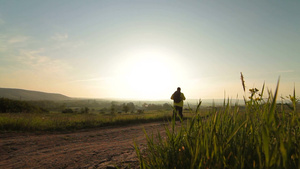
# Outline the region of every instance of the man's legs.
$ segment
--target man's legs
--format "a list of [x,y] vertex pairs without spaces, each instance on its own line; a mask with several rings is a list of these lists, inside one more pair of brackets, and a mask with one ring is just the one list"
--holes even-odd
[[183,112],[183,107],[179,107],[178,105],[178,109],[179,115],[183,121],[183,115],[182,110]]
[[183,108],[179,106],[175,106],[175,110],[173,110],[173,118],[175,115],[175,120],[177,117],[177,113],[179,113],[179,115],[181,118],[182,120],[183,116],[182,111]]

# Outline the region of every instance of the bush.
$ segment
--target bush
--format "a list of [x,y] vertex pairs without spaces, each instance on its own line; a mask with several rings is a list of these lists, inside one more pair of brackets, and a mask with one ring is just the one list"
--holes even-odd
[[143,114],[144,112],[144,110],[140,109],[138,109],[137,112],[139,114]]
[[74,111],[72,109],[68,108],[69,109],[65,109],[61,112],[64,113],[74,113]]

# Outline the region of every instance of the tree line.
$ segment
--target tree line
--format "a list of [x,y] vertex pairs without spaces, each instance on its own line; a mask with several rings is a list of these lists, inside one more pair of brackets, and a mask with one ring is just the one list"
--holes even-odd
[[0,113],[45,113],[49,112],[49,111],[43,108],[30,104],[29,103],[25,101],[13,100],[5,98],[0,98]]
[[132,102],[127,103],[114,101],[106,101],[102,100],[98,101],[94,100],[77,100],[55,101],[46,101],[48,100],[40,101],[27,101],[15,100],[4,98],[0,98],[0,113],[46,113],[51,111],[55,112],[68,113],[85,113],[83,114],[92,113],[112,114],[117,113],[142,113],[148,110],[172,110],[172,107],[168,103],[162,104],[150,104],[146,103],[140,104],[135,104]]

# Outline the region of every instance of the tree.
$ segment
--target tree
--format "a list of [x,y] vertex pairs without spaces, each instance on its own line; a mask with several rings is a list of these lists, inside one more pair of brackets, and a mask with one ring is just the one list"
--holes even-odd
[[102,114],[106,114],[104,113],[107,112],[107,108],[103,108],[98,111]]
[[133,102],[129,102],[128,104],[127,102],[127,106],[128,106],[130,111],[133,112],[135,111],[135,106]]
[[115,114],[116,109],[114,103],[112,101],[111,108],[111,114]]
[[136,111],[139,113],[137,114],[143,114],[144,112],[144,110],[140,109]]
[[126,114],[129,110],[129,108],[128,104],[125,104],[125,102],[122,107],[122,109]]
[[171,104],[165,103],[164,102],[163,107],[165,110],[171,110],[173,108],[169,105]]
[[31,104],[29,102],[23,101],[13,100],[4,98],[0,98],[0,113],[33,113],[33,112],[37,113],[48,112],[48,110],[39,107]]
[[89,112],[89,108],[87,107],[83,107],[85,108],[81,108],[81,113],[84,114],[88,114]]
[[72,109],[68,108],[66,109],[65,109],[61,112],[64,113],[74,113],[74,111]]

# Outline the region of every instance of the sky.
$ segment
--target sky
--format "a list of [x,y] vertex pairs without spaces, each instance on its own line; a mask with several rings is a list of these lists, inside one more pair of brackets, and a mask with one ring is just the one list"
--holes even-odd
[[179,86],[187,99],[204,99],[241,98],[250,94],[243,91],[239,72],[243,72],[247,90],[251,88],[261,89],[264,82],[267,89],[274,91],[280,76],[279,93],[283,97],[293,94],[294,87],[299,97],[300,93],[300,1],[296,0],[286,1],[275,0],[271,1],[251,0],[253,1],[223,0],[210,1],[206,0],[193,1],[159,0],[30,0],[23,1],[16,0],[0,0],[0,88],[16,88],[54,93],[60,93],[71,97],[90,98],[148,99],[155,100],[169,99],[172,94]]

